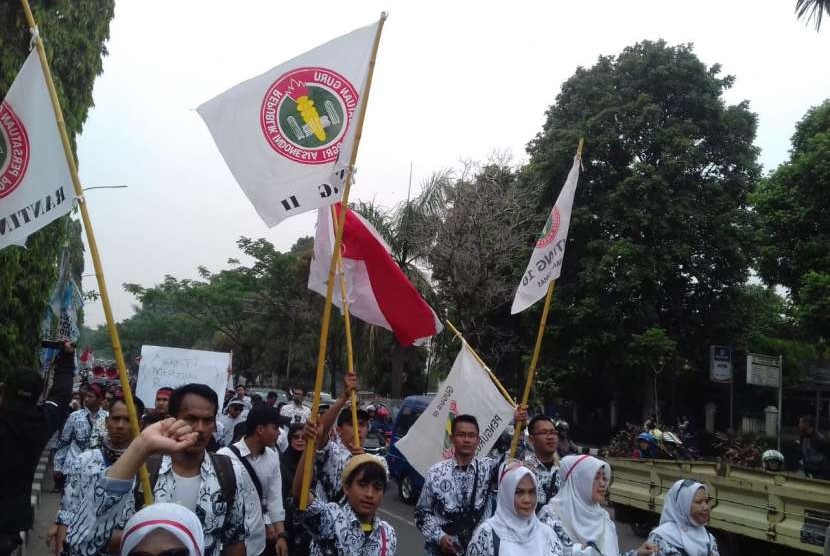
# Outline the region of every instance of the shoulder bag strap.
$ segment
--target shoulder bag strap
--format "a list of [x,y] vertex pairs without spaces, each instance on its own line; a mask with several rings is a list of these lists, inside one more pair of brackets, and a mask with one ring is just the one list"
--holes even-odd
[[227,502],[229,510],[234,505],[237,492],[236,476],[234,470],[232,462],[229,456],[207,452],[210,458],[217,476],[223,496]]
[[263,488],[256,472],[248,460],[242,456],[238,448],[234,445],[230,445],[229,448],[243,465],[251,478],[261,502],[264,504]]

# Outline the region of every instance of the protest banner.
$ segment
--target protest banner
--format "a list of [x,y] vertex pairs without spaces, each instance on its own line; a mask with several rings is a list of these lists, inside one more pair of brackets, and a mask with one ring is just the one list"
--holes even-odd
[[175,388],[188,383],[198,383],[207,385],[217,393],[220,403],[224,400],[225,389],[228,383],[228,370],[231,355],[227,353],[144,345],[141,351],[141,358],[135,394],[150,408],[154,407],[156,390],[163,387]]

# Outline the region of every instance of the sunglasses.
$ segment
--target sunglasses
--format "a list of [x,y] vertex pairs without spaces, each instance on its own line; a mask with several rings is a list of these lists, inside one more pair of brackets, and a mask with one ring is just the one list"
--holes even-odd
[[157,553],[153,553],[142,551],[138,551],[134,550],[130,552],[128,556],[190,556],[190,551],[186,548],[176,548],[172,549],[164,550]]

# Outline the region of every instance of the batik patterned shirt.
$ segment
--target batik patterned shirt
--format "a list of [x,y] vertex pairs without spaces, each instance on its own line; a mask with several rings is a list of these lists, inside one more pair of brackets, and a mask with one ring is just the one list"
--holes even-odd
[[[652,532],[646,541],[657,546],[659,556],[687,556],[687,553],[681,548],[676,547],[661,536]],[[708,556],[719,556],[719,552],[716,540],[715,539],[712,534],[707,532],[709,539],[709,549]]]
[[100,446],[106,434],[106,418],[109,413],[101,408],[94,416],[88,409],[84,408],[70,414],[56,442],[56,450],[54,458],[54,471],[68,474],[74,460],[83,452]]
[[[128,519],[135,513],[134,480],[112,479],[103,474],[84,498],[70,524],[67,539],[71,556],[92,556],[106,552],[107,545],[114,530],[123,529]],[[222,492],[221,486],[210,457],[205,454],[200,469],[201,482],[195,512],[204,530],[205,551],[203,556],[220,556],[222,547],[245,540],[244,500],[259,496],[255,492],[249,492],[238,470],[234,468],[237,490],[233,505],[230,507]],[[174,502],[176,482],[173,473],[171,456],[163,456],[157,481],[153,490],[155,502]]]
[[[489,522],[486,521],[479,526],[474,533],[466,552],[467,556],[498,556],[495,546],[495,542],[493,529]],[[547,535],[545,542],[545,550],[541,553],[528,554],[528,556],[565,556],[564,549],[557,535],[548,527],[543,524],[541,526],[545,528]]]
[[527,452],[524,458],[524,465],[530,469],[536,477],[538,483],[536,512],[538,513],[545,504],[556,495],[561,487],[561,480],[558,463],[555,463],[550,469],[543,463],[538,458],[533,452]]
[[[561,543],[566,556],[599,556],[601,553],[591,545],[586,545],[573,541],[566,531],[560,519],[558,518],[549,505],[546,505],[538,516],[541,522],[554,530]],[[620,551],[620,556],[637,556],[637,549],[632,549],[624,552]]]
[[[345,503],[345,497],[342,488],[342,473],[353,454],[348,449],[339,438],[328,442],[322,449],[317,451],[315,464],[317,480],[314,490],[315,496],[325,502],[336,502],[340,504]],[[389,472],[385,458],[380,460],[388,476]]]
[[280,409],[280,415],[290,418],[292,423],[306,423],[311,413],[311,409],[301,404],[299,406],[294,402],[292,401],[284,405]]
[[90,491],[109,466],[105,460],[101,448],[85,451],[76,458],[67,473],[67,479],[65,488],[61,498],[55,523],[68,526],[86,493]]
[[415,510],[416,525],[425,539],[426,554],[441,555],[439,547],[440,539],[446,534],[442,528],[451,522],[457,521],[461,514],[472,509],[473,514],[478,517],[478,523],[489,517],[487,510],[498,468],[503,458],[476,457],[464,469],[454,459],[445,460],[433,465],[428,472],[423,489]]
[[397,544],[396,533],[392,526],[384,521],[373,518],[372,531],[365,533],[359,519],[348,504],[325,503],[318,499],[314,499],[300,518],[302,524],[312,537],[310,556],[331,556],[338,555],[361,556],[394,556]]

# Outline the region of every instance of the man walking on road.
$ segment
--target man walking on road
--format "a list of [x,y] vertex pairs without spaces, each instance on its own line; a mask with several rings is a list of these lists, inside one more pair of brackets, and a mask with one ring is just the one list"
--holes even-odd
[[105,419],[109,413],[100,407],[105,397],[105,389],[99,384],[91,384],[87,390],[84,399],[85,407],[70,414],[57,440],[54,461],[54,473],[56,486],[62,489],[65,481],[65,476],[77,457],[83,452],[100,446],[106,431]]
[[[107,434],[101,447],[85,451],[76,458],[67,473],[66,485],[60,503],[53,532],[49,536],[54,536],[53,546],[56,556],[62,552],[68,527],[83,498],[93,487],[105,470],[115,463],[127,448],[131,440],[129,414],[126,403],[122,398],[117,398],[111,403],[109,415],[105,418]],[[138,398],[135,398],[137,413],[143,412],[143,405]]]
[[543,415],[538,415],[531,420],[528,426],[529,442],[533,452],[528,451],[524,459],[524,465],[530,469],[536,477],[538,485],[537,498],[537,512],[559,491],[561,480],[559,473],[559,460],[557,452],[558,438],[558,433],[551,419]]
[[273,447],[279,433],[279,425],[280,417],[276,409],[265,404],[252,407],[246,420],[246,434],[243,439],[227,447],[220,449],[218,453],[231,457],[238,475],[243,476],[246,483],[248,492],[254,492],[258,495],[245,501],[245,517],[247,536],[245,541],[247,554],[251,556],[265,555],[267,545],[276,547],[276,555],[281,556],[288,556],[287,536],[284,526],[285,514],[284,510],[279,456]]
[[[455,417],[451,426],[451,437],[454,449],[454,458],[435,463],[429,471],[415,511],[416,524],[424,537],[426,551],[429,556],[463,556],[475,529],[483,519],[487,518],[486,512],[492,487],[496,481],[498,468],[504,458],[480,457],[475,455],[480,440],[478,421],[473,415],[462,414]],[[517,424],[527,422],[527,412],[525,408],[517,408],[515,418]]]
[[107,470],[83,500],[70,525],[67,539],[71,556],[91,556],[118,544],[125,523],[144,504],[143,495],[135,480],[140,467],[146,461],[155,501],[177,503],[194,512],[202,523],[205,537],[205,556],[245,556],[244,501],[257,496],[247,491],[245,480],[235,469],[229,456],[206,453],[206,448],[215,428],[218,399],[216,393],[207,385],[191,383],[181,386],[174,391],[170,401],[170,412],[173,417],[146,427],[113,466]]
[[305,423],[310,417],[311,410],[303,405],[304,393],[303,388],[295,386],[292,390],[292,400],[290,403],[283,405],[280,411],[281,415],[290,419],[292,423]]

